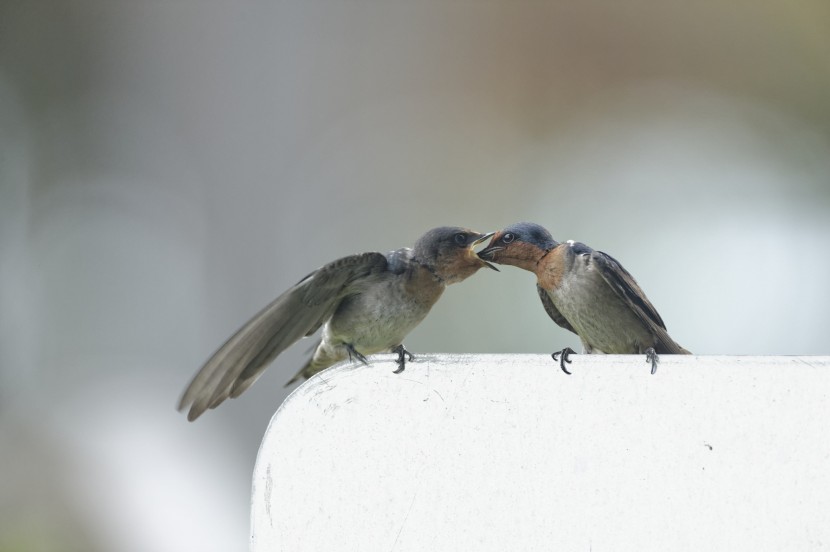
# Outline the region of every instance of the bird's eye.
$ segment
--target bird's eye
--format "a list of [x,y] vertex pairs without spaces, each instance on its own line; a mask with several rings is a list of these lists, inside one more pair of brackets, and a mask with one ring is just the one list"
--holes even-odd
[[460,246],[466,246],[467,242],[467,235],[463,233],[456,233],[454,236],[454,240],[457,245]]
[[512,233],[506,233],[502,236],[501,240],[503,243],[508,244],[514,241],[515,237],[516,236]]

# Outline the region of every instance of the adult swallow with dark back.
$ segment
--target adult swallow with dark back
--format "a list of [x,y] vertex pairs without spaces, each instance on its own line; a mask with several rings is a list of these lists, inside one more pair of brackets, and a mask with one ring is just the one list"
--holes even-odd
[[[576,334],[581,340],[585,353],[614,354],[646,354],[654,373],[659,359],[658,354],[692,354],[670,338],[662,319],[630,273],[610,255],[593,249],[582,243],[571,241],[560,243],[554,240],[549,232],[538,224],[521,222],[496,232],[488,246],[479,253],[481,258],[500,264],[513,265],[534,273],[537,278],[537,290],[546,312],[557,325]],[[570,374],[565,366],[574,350],[566,348],[552,355],[554,360],[559,360],[562,370]]]
[[189,408],[188,419],[193,421],[208,409],[216,407],[228,398],[235,398],[251,386],[271,362],[288,347],[303,337],[312,335],[322,326],[322,334],[309,361],[286,385],[290,385],[347,358],[353,358],[367,364],[366,356],[381,352],[398,353],[396,373],[403,371],[407,360],[415,358],[402,344],[404,337],[422,321],[448,285],[463,281],[484,266],[499,270],[475,254],[474,246],[493,236],[458,227],[439,227],[426,232],[411,248],[403,248],[388,253],[370,252],[344,257],[325,265],[311,273],[264,308],[223,344],[197,373],[180,399],[178,410]]

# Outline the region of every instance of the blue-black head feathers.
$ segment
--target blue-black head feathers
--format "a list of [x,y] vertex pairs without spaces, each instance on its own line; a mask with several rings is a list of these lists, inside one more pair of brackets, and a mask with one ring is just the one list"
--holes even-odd
[[549,232],[543,226],[530,222],[520,222],[511,225],[505,228],[501,231],[502,241],[506,238],[511,241],[518,240],[526,242],[536,246],[544,250],[549,250],[555,247],[559,243],[554,240]]
[[445,226],[434,228],[428,231],[415,243],[414,248],[415,256],[421,260],[425,261],[432,262],[445,255],[453,254],[460,249],[467,249],[474,241],[483,235],[465,228]]

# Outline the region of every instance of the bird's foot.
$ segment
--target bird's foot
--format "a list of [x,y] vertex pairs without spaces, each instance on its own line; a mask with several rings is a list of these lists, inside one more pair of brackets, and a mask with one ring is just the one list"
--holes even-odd
[[659,357],[654,348],[650,347],[645,351],[646,355],[646,362],[651,362],[651,375],[655,374],[657,367],[658,362],[659,364]]
[[571,376],[571,372],[566,369],[565,364],[566,363],[570,364],[572,362],[569,357],[569,355],[577,353],[568,346],[560,351],[555,352],[551,354],[553,361],[559,361],[562,371]]
[[396,361],[398,365],[398,369],[394,370],[393,373],[398,374],[404,371],[405,367],[405,364],[407,360],[411,361],[415,358],[413,354],[406,350],[403,344],[401,344],[391,350],[399,355]]
[[363,364],[368,366],[368,361],[366,357],[362,354],[356,350],[352,344],[346,344],[347,352],[348,350],[350,362],[353,361],[353,357],[355,358]]

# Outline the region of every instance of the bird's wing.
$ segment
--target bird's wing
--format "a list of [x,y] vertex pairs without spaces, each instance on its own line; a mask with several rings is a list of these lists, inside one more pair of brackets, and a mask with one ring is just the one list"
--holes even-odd
[[397,250],[391,251],[386,254],[389,272],[396,274],[402,274],[410,268],[413,257],[413,250],[410,248],[402,248]]
[[577,333],[567,320],[555,306],[552,301],[546,290],[537,284],[537,291],[538,293],[544,308],[547,313],[554,322],[561,327],[576,334]]
[[592,262],[608,285],[614,290],[618,297],[626,303],[642,322],[655,336],[657,340],[656,349],[658,353],[681,354],[689,353],[673,341],[666,331],[666,327],[661,317],[632,276],[619,262],[609,255],[600,251],[592,251],[591,256]]
[[190,405],[188,419],[194,420],[207,409],[216,407],[227,398],[238,396],[254,382],[274,358],[299,339],[313,332],[331,316],[342,298],[354,292],[356,287],[355,282],[370,274],[385,271],[387,267],[386,257],[382,253],[371,252],[345,257],[325,265],[309,275],[278,297],[258,313],[222,345],[198,372],[185,391],[179,403],[179,411]]

